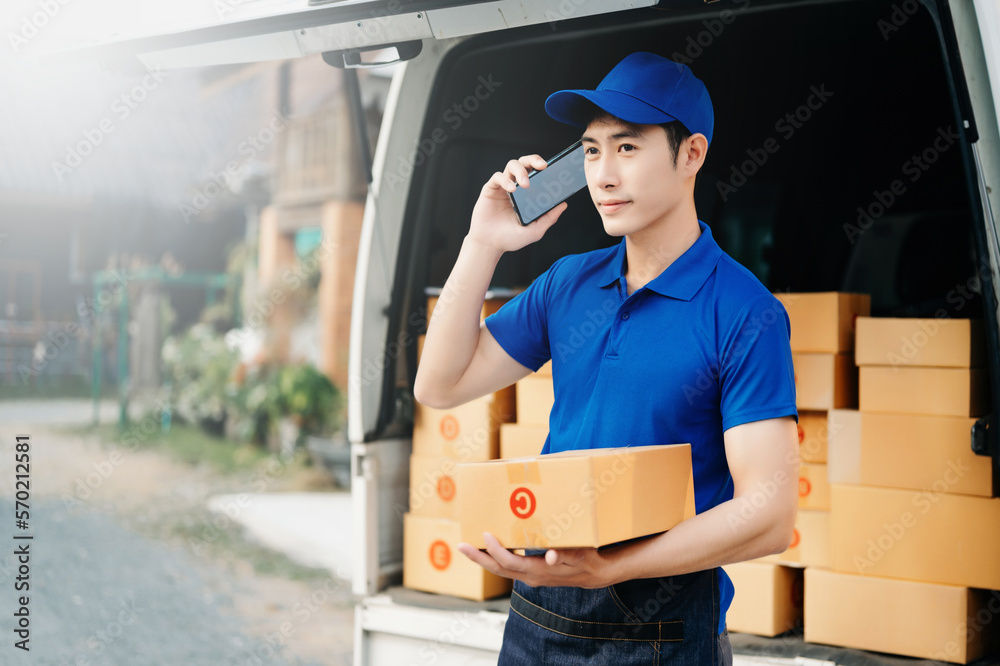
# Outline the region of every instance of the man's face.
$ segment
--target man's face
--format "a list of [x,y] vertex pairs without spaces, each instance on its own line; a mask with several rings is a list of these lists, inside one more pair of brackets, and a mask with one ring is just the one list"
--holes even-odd
[[665,131],[657,125],[627,125],[616,119],[609,118],[595,120],[588,125],[582,137],[585,154],[585,171],[590,194],[602,218],[606,232],[613,236],[622,236],[646,229],[663,219],[682,201],[686,190],[681,172],[676,168]]

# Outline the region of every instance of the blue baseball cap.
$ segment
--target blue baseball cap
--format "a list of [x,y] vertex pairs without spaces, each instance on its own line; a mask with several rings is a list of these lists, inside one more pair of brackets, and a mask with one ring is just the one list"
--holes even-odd
[[676,120],[681,122],[692,134],[701,132],[711,144],[714,122],[714,111],[708,91],[703,82],[696,77],[687,66],[648,52],[637,52],[629,55],[616,65],[594,90],[563,90],[550,94],[545,103],[545,110],[555,120],[582,128],[588,101],[612,115],[624,121],[637,124],[662,124]]

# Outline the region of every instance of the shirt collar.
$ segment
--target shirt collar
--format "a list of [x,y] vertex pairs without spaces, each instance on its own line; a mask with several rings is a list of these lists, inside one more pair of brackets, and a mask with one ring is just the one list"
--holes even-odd
[[[659,275],[644,286],[662,295],[686,301],[690,301],[710,276],[722,254],[722,250],[715,241],[709,227],[699,219],[701,234],[694,244],[689,248]],[[600,287],[609,287],[625,277],[626,241],[623,236],[610,262],[600,276]]]

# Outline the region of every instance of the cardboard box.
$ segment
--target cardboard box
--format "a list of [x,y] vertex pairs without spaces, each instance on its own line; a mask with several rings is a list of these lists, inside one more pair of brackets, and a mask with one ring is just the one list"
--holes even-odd
[[827,463],[828,434],[828,425],[827,412],[821,411],[811,411],[801,410],[798,415],[798,432],[800,457],[802,461],[816,463]]
[[861,427],[862,414],[859,410],[841,409],[828,411],[828,455],[827,470],[829,483],[847,483],[856,484],[860,483]]
[[830,510],[830,492],[826,464],[810,463],[802,462],[799,467],[799,509]]
[[[508,298],[489,298],[485,299],[480,312],[480,321],[499,310],[502,305],[508,301]],[[430,321],[433,311],[440,297],[438,296],[431,296],[427,298],[427,321]]]
[[458,489],[456,482],[457,461],[451,458],[435,456],[412,455],[410,459],[409,512],[415,515],[445,518],[453,520],[457,519]]
[[809,293],[778,293],[774,294],[783,305],[789,317],[791,328],[790,344],[793,352],[839,353],[853,351],[855,342],[855,318],[870,315],[870,295],[862,294],[831,292]]
[[991,589],[1000,589],[1000,518],[1000,498],[983,498],[941,493],[920,492],[838,484],[831,484],[831,527],[830,534],[832,569],[841,572]]
[[856,361],[858,365],[954,367],[963,368],[985,365],[986,353],[982,320],[956,319],[881,318],[860,317],[857,323]]
[[419,516],[407,512],[404,516],[404,539],[403,585],[408,588],[460,597],[480,601],[510,593],[513,581],[488,572],[455,549],[461,541],[459,523],[445,519]]
[[792,541],[788,549],[782,553],[766,556],[752,561],[757,562],[767,562],[814,567],[830,567],[831,563],[830,552],[830,512],[822,510],[812,510],[800,509],[797,514]]
[[864,366],[860,368],[860,410],[865,411],[968,417],[981,416],[989,411],[989,392],[987,371],[982,369]]
[[553,361],[549,360],[537,370],[534,374],[538,376],[545,376],[552,377],[552,362]]
[[570,451],[528,458],[462,464],[458,466],[458,485],[465,489],[459,509],[463,540],[479,548],[485,547],[482,534],[490,531],[506,548],[595,547],[669,530],[684,519],[689,498],[692,474],[690,444],[673,444]]
[[517,424],[549,427],[549,416],[554,403],[554,389],[552,377],[536,374],[532,374],[516,382]]
[[837,408],[858,407],[858,369],[851,354],[792,353],[795,378],[797,408],[804,410],[827,410]]
[[996,622],[980,623],[976,617],[996,617],[987,606],[996,593],[964,587],[854,575],[809,568],[805,573],[804,641],[965,664],[985,654],[996,635]]
[[548,426],[528,425],[517,423],[501,424],[499,448],[499,458],[504,459],[536,456],[541,453],[548,435]]
[[735,586],[734,598],[726,614],[726,624],[729,631],[748,633],[763,636],[772,637],[801,625],[803,614],[803,578],[801,569],[760,562],[742,562],[723,566]]
[[991,458],[974,454],[970,447],[970,431],[977,419],[965,417],[934,416],[834,410],[830,412],[830,462],[828,469],[830,482],[993,497],[993,480]]
[[493,394],[476,399],[452,409],[440,410],[416,403],[414,413],[413,453],[418,455],[450,457],[460,461],[476,461],[496,458],[499,452],[499,434],[500,424],[514,421],[513,387],[509,387]]

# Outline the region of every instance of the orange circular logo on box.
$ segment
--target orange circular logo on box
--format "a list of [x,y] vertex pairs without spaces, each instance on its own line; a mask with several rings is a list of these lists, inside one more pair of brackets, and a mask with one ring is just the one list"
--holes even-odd
[[528,518],[534,513],[536,506],[536,499],[532,492],[528,489],[524,487],[519,487],[514,490],[510,497],[510,506],[512,511],[516,517],[524,519]]
[[797,425],[798,437],[799,443],[801,444],[803,443],[805,438],[805,434],[803,429],[801,425]]
[[795,548],[799,545],[800,541],[800,534],[797,528],[793,528],[793,536],[791,544],[789,545],[789,549]]
[[447,440],[455,439],[459,433],[459,424],[456,418],[451,415],[445,415],[440,422],[440,431],[443,437]]
[[438,480],[437,487],[437,493],[440,498],[445,501],[450,501],[454,498],[456,486],[453,480],[450,476],[444,475]]
[[811,482],[806,478],[800,476],[799,483],[799,496],[804,497],[808,495],[811,491]]
[[431,544],[429,552],[429,560],[433,567],[438,570],[445,570],[450,564],[451,557],[449,545],[441,540],[436,540]]

